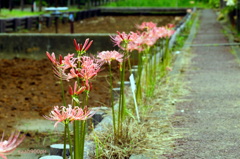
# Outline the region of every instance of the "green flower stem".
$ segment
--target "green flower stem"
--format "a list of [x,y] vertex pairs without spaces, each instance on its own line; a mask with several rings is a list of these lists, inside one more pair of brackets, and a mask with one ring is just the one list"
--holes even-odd
[[[79,151],[78,158],[75,159],[83,159],[84,157],[84,145],[85,141],[86,129],[86,124],[85,120],[81,120],[80,122],[79,129],[80,127],[80,131],[79,136],[80,134],[79,141],[79,147],[77,148],[81,149]],[[83,102],[82,109],[84,109],[84,106],[88,105],[88,93],[86,90],[83,95]]]
[[[161,70],[163,59],[163,57],[160,57],[160,59],[158,63],[158,68],[160,71],[161,74]],[[163,48],[163,40],[161,38],[159,41],[159,47],[161,48]],[[163,49],[160,50],[162,51]],[[162,56],[163,56],[163,55],[162,54]]]
[[72,147],[72,143],[70,133],[69,124],[67,124],[66,127],[67,127],[67,131],[69,143],[69,149],[71,158],[73,158]]
[[154,50],[154,83],[156,83],[157,67],[157,52],[155,46],[153,50]]
[[67,141],[66,143],[67,137],[67,127],[68,123],[66,122],[65,121],[64,128],[64,145],[63,154],[63,158],[66,158],[66,145]]
[[63,105],[66,106],[66,103],[64,89],[63,80],[61,78],[60,83],[61,87],[62,97]]
[[150,93],[150,88],[151,80],[150,82],[151,78],[150,80],[151,76],[151,74],[150,70],[151,72],[150,67],[149,58],[148,61],[147,60],[145,71],[146,69],[146,87],[148,89],[146,89],[148,97]]
[[85,141],[86,127],[86,121],[85,120],[81,120],[80,123],[81,127],[80,140],[80,154],[78,159],[84,159],[84,145]]
[[[80,139],[80,121],[78,120],[74,120],[73,125],[73,133],[74,137],[73,137],[74,139],[74,143],[73,141],[74,148],[73,146],[74,150],[74,159],[78,159],[80,154],[80,150],[79,148],[81,140]],[[78,103],[73,100],[73,107],[74,105],[79,106],[80,103]],[[79,85],[80,83],[80,79],[78,77],[77,81]]]
[[171,57],[169,53],[170,53],[169,50],[169,39],[166,39],[165,42],[165,48],[163,56],[163,62],[161,71],[162,73],[161,72],[161,77],[165,76],[166,74],[166,68],[169,64],[170,60]]
[[142,100],[142,91],[141,82],[142,76],[143,62],[143,58],[142,60],[143,56],[143,53],[141,52],[142,53],[138,53],[138,73],[137,84],[137,88],[136,93],[137,101],[139,104]]
[[87,104],[88,106],[88,92],[86,90],[83,94],[82,103],[82,110]]
[[118,136],[121,136],[122,132],[122,124],[124,115],[125,103],[124,87],[125,73],[125,67],[126,63],[125,60],[123,60],[121,73],[121,77],[120,92],[119,106],[118,117]]
[[128,51],[126,51],[126,53],[128,60],[128,65],[130,73],[131,74],[132,73],[131,66],[130,56]]
[[149,77],[150,79],[149,74],[149,62],[148,64],[149,60],[149,55],[147,53],[145,54],[146,58],[145,61],[146,59],[145,64],[145,75],[146,73],[145,78],[145,82],[146,86],[145,86],[147,94],[149,90]]
[[110,91],[111,99],[110,99],[111,101],[110,105],[112,109],[113,124],[113,129],[115,137],[116,137],[116,127],[115,114],[114,105],[113,101],[114,103],[113,88],[113,76],[111,68],[111,62],[109,65],[109,72],[110,76],[109,74],[110,82]]
[[74,159],[78,159],[80,158],[79,154],[80,156],[80,140],[81,142],[80,137],[80,122],[79,120],[75,120],[73,124],[74,128]]

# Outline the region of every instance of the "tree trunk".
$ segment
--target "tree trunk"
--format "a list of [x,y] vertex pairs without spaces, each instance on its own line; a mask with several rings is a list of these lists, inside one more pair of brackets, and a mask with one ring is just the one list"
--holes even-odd
[[71,0],[68,0],[67,3],[67,7],[70,7],[71,3]]
[[55,0],[55,7],[58,7],[58,0]]
[[43,11],[42,10],[42,0],[39,0],[39,12]]
[[31,3],[31,12],[34,12],[34,6],[33,8],[34,2],[34,0],[32,0]]
[[11,12],[13,8],[12,4],[13,6],[12,1],[13,0],[9,0],[9,9]]
[[21,11],[25,10],[24,9],[24,0],[21,0],[20,4],[21,8]]

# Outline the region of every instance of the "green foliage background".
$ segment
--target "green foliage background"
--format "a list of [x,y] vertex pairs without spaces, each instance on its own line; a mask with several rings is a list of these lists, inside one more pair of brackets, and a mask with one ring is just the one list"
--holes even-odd
[[212,6],[216,6],[217,2],[219,5],[219,0],[118,0],[117,2],[113,2],[107,5],[107,6],[112,7],[144,7],[142,6],[147,7],[191,7],[206,8]]

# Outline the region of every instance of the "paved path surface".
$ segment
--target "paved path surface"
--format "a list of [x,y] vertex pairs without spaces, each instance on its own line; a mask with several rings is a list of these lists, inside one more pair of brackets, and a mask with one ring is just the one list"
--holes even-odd
[[[240,69],[235,57],[231,54],[231,50],[229,46],[215,46],[205,46],[191,47],[191,51],[193,55],[192,61],[186,73],[186,81],[189,82],[190,92],[189,96],[185,97],[190,101],[181,102],[177,104],[177,109],[185,111],[181,114],[184,119],[182,125],[178,125],[178,127],[187,128],[189,131],[189,136],[179,142],[177,150],[181,150],[172,158],[181,159],[240,159]],[[228,43],[228,39],[223,36],[221,25],[217,21],[217,15],[211,10],[204,10],[200,12],[200,26],[193,42],[193,44],[207,44]]]

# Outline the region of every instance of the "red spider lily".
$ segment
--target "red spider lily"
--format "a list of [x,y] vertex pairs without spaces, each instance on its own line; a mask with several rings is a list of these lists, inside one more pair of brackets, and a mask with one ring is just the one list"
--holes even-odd
[[59,60],[57,60],[54,53],[51,54],[51,56],[49,52],[46,52],[46,54],[48,58],[53,64],[53,65],[58,66],[62,64],[62,57],[63,56],[59,55]]
[[7,155],[16,149],[17,146],[24,140],[25,136],[25,135],[20,138],[19,137],[20,133],[19,132],[17,133],[13,132],[9,138],[8,140],[3,140],[4,136],[4,134],[3,132],[2,138],[0,142],[0,157],[4,158],[2,159],[7,159],[6,155]]
[[103,61],[109,64],[110,66],[111,61],[115,60],[121,63],[122,63],[124,55],[119,53],[120,52],[114,51],[104,51],[100,52],[97,56],[99,58]]
[[73,89],[70,85],[69,88],[69,94],[72,95],[78,95],[82,93],[86,88],[85,86],[79,87],[77,83],[77,81],[75,81],[74,86],[74,87]]
[[86,120],[93,116],[96,113],[93,111],[89,110],[86,108],[83,109],[78,107],[79,106],[72,107],[72,105],[68,105],[68,107],[62,106],[55,106],[53,111],[51,111],[49,116],[42,116],[48,120],[55,121],[57,122],[54,125],[54,127],[57,127],[57,124],[61,122],[65,123],[63,124],[68,124],[68,123],[73,121],[76,120]]
[[77,43],[76,39],[74,39],[74,45],[77,52],[81,54],[85,53],[90,47],[93,42],[93,41],[92,39],[89,43],[89,38],[87,38],[84,43],[84,45]]

